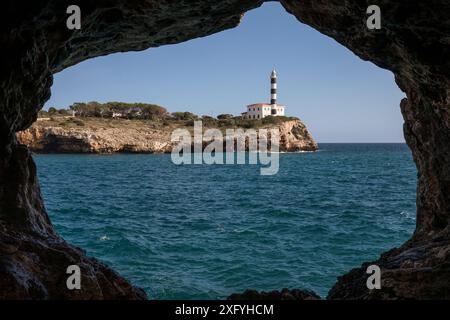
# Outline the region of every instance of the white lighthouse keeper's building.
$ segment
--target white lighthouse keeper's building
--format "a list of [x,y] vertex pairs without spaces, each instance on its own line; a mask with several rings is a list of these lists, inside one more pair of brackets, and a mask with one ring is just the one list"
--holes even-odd
[[285,106],[277,104],[277,74],[274,69],[271,74],[271,100],[270,104],[260,103],[255,104],[251,104],[247,106],[247,112],[242,113],[242,119],[261,119],[265,117],[270,115],[275,116],[285,116]]

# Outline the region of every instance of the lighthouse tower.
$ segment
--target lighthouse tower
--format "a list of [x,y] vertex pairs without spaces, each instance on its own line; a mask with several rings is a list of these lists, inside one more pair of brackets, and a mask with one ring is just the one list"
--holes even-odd
[[275,70],[273,70],[270,77],[271,81],[271,97],[270,104],[264,103],[258,103],[247,105],[247,112],[242,112],[242,119],[249,119],[256,120],[264,118],[268,116],[285,116],[285,106],[277,104],[277,74]]
[[277,95],[277,74],[275,69],[274,69],[271,74],[271,105],[276,105]]

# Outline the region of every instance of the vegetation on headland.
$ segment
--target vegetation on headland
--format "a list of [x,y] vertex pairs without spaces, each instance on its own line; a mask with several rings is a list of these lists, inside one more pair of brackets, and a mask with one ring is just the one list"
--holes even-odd
[[264,126],[279,124],[291,120],[296,120],[299,118],[280,116],[269,116],[262,119],[254,120],[242,119],[242,117],[229,114],[221,114],[216,117],[205,115],[199,116],[190,112],[168,112],[166,108],[155,104],[137,103],[111,102],[104,103],[94,102],[83,103],[78,101],[72,105],[67,109],[59,109],[52,107],[47,111],[41,110],[38,115],[40,124],[48,126],[75,127],[85,126],[94,127],[114,127],[124,123],[124,119],[127,125],[148,126],[156,129],[169,127],[193,126],[193,122],[201,120],[205,127],[226,128],[231,128],[235,127],[244,128],[256,128]]
[[93,101],[94,102],[77,102],[73,104],[67,109],[57,109],[53,107],[49,108],[48,111],[41,110],[38,117],[42,118],[60,115],[65,116],[89,117],[108,118],[140,119],[150,119],[163,117],[168,114],[167,110],[159,105],[143,103],[135,103],[113,102],[101,103]]
[[[27,145],[32,151],[40,153],[114,153],[118,152],[145,153],[169,153],[177,143],[171,140],[176,129],[181,129],[195,135],[194,122],[198,120],[202,122],[203,129],[219,129],[222,134],[229,134],[229,129],[241,129],[245,131],[233,131],[232,135],[244,135],[249,134],[249,130],[258,130],[262,128],[278,127],[280,134],[280,151],[315,151],[318,147],[302,121],[296,118],[277,116],[269,116],[262,119],[243,119],[239,116],[228,114],[221,114],[216,117],[207,115],[199,116],[189,112],[175,112],[169,113],[164,107],[148,104],[136,104],[111,102],[106,104],[94,103],[77,103],[67,109],[61,109],[51,108],[47,111],[41,112],[36,122],[29,129],[16,133],[19,143]],[[203,141],[208,144],[209,138]]]

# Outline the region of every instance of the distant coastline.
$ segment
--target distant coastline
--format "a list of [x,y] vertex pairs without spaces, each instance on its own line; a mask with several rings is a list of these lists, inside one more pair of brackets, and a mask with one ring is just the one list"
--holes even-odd
[[224,132],[227,129],[249,129],[278,128],[280,133],[280,152],[315,151],[319,149],[318,145],[309,132],[305,124],[299,118],[279,116],[270,116],[257,120],[247,120],[240,117],[227,114],[220,115],[216,118],[209,116],[198,116],[189,112],[180,112],[170,113],[164,108],[156,105],[144,104],[130,104],[114,102],[115,108],[103,107],[108,104],[79,104],[70,110],[52,108],[48,111],[40,112],[38,120],[27,130],[17,133],[18,142],[27,145],[31,151],[38,153],[85,153],[100,154],[123,153],[170,153],[174,145],[171,141],[171,133],[176,129],[181,128],[192,129],[194,121],[202,121],[204,129],[211,128],[216,128]]

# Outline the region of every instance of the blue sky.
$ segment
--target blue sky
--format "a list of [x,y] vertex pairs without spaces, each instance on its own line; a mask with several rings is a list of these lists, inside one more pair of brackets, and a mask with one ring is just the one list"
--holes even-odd
[[170,111],[189,111],[201,115],[217,115],[223,113],[241,114],[247,104],[270,101],[270,71],[275,67],[278,73],[278,102],[287,106],[286,115],[300,117],[318,142],[404,142],[399,104],[404,95],[395,84],[393,74],[359,58],[332,39],[305,25],[300,23],[277,3],[266,3],[260,8],[248,12],[237,28],[179,44],[154,48],[139,52],[118,53],[85,61],[55,75],[51,99],[45,104],[45,109],[52,106],[60,108],[82,101],[114,101],[155,103],[164,106]]

